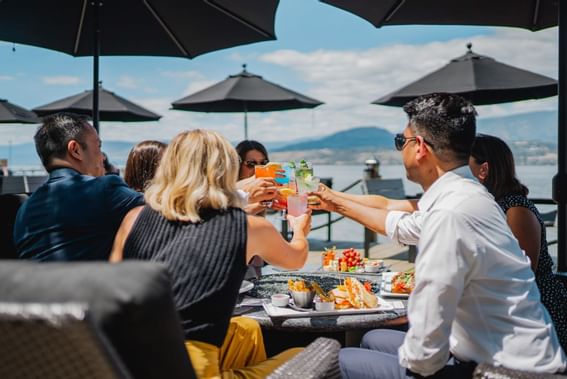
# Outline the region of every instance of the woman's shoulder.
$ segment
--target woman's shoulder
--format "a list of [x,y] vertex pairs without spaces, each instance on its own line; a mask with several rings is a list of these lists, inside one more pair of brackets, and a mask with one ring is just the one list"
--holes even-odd
[[508,194],[499,199],[498,203],[502,208],[506,210],[513,207],[522,207],[529,208],[533,205],[531,201],[524,195],[518,194]]

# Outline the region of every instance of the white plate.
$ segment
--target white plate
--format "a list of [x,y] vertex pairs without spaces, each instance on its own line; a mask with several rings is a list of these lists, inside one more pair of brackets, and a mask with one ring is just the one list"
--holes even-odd
[[380,289],[380,295],[384,297],[401,298],[408,298],[410,294],[398,293],[392,293],[391,290],[391,281],[393,276],[399,273],[397,272],[385,272],[383,273],[382,274],[382,279]]
[[375,308],[363,309],[337,309],[330,311],[317,311],[313,309],[306,309],[296,310],[290,307],[276,307],[269,303],[264,303],[263,306],[267,314],[271,317],[278,318],[278,317],[289,318],[306,317],[329,316],[336,316],[354,314],[362,314],[377,313],[385,311],[390,311],[395,309],[392,304],[379,297],[378,296],[379,306]]
[[253,287],[254,289],[254,285],[252,282],[245,280],[244,279],[239,290],[240,295],[241,294],[250,291]]

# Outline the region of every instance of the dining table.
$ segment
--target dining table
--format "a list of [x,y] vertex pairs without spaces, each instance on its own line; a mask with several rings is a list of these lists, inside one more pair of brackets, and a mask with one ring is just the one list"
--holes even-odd
[[[406,330],[407,326],[406,308],[408,299],[404,297],[389,298],[381,297],[381,292],[382,273],[351,273],[329,272],[322,271],[320,266],[306,267],[299,271],[283,271],[267,265],[262,270],[262,276],[255,279],[249,279],[253,286],[248,286],[248,290],[242,294],[235,308],[234,315],[242,315],[257,320],[262,328],[268,355],[272,355],[290,347],[305,346],[320,336],[337,339],[343,347],[350,346],[358,346],[362,337],[367,331],[378,328],[385,328]],[[304,280],[307,284],[315,280],[326,292],[340,283],[348,276],[358,279],[362,283],[369,282],[372,289],[378,296],[380,302],[386,302],[388,306],[386,310],[364,312],[353,314],[346,314],[340,311],[325,315],[320,315],[315,312],[306,312],[305,317],[296,315],[292,317],[278,317],[270,316],[263,305],[270,303],[271,294],[288,292],[288,281]]]

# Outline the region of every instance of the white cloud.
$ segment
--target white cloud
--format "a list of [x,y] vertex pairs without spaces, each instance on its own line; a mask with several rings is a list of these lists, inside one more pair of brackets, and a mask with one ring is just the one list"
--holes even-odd
[[14,80],[15,78],[15,77],[7,75],[0,75],[0,81]]
[[[278,73],[289,76],[292,83],[270,78],[268,73],[256,72],[272,81],[325,102],[322,106],[314,109],[259,113],[248,113],[249,137],[265,141],[279,141],[317,137],[358,126],[380,126],[395,132],[402,129],[407,119],[400,108],[372,105],[372,101],[393,91],[448,63],[450,59],[463,55],[466,51],[466,43],[471,41],[475,52],[493,57],[498,61],[552,77],[557,79],[557,28],[534,33],[522,30],[497,28],[493,34],[421,44],[395,44],[367,49],[334,50],[320,49],[312,51],[280,50],[258,55],[234,53],[229,56],[232,61],[253,63],[259,60],[262,64],[278,66]],[[143,96],[144,88],[138,97],[130,100],[164,116],[159,122],[139,123],[101,123],[102,140],[138,141],[144,139],[168,140],[184,129],[205,128],[217,130],[234,142],[243,139],[243,115],[239,113],[202,113],[170,110],[170,102],[203,89],[223,79],[196,69],[184,71],[160,71],[161,78],[172,78],[186,86],[182,95],[161,89],[158,96]],[[478,107],[480,117],[493,117],[540,110],[557,109],[557,98]],[[30,142],[34,127],[25,137],[22,132],[14,134],[13,142]],[[145,80],[124,76],[121,83],[144,86]],[[231,68],[229,63],[226,74],[238,73],[240,67]]]
[[197,80],[201,80],[205,78],[205,77],[201,72],[192,70],[190,71],[161,71],[160,75],[167,78],[180,79]]
[[138,79],[128,75],[121,75],[116,83],[116,86],[121,88],[130,89],[138,89],[140,86],[140,84],[143,80]]
[[[372,105],[371,102],[447,64],[450,59],[463,55],[466,51],[466,43],[470,41],[476,53],[490,56],[501,62],[552,77],[557,78],[557,33],[555,29],[533,33],[528,31],[494,28],[494,34],[418,45],[396,44],[363,50],[319,50],[308,52],[289,50],[278,50],[258,57],[262,61],[289,68],[307,84],[304,93],[327,103],[316,110],[316,116],[307,129],[300,113],[291,113],[287,120],[286,128],[299,132],[295,137],[330,133],[358,126],[374,125],[384,127],[392,131],[399,131],[405,123],[405,117],[400,108]],[[556,98],[536,100],[487,107],[478,107],[482,117],[499,116],[538,110],[556,109]],[[281,116],[271,113],[270,118],[276,120]]]
[[60,85],[64,86],[71,85],[77,85],[81,83],[81,79],[79,77],[73,76],[45,76],[47,77],[42,77],[42,80],[44,84],[51,85]]

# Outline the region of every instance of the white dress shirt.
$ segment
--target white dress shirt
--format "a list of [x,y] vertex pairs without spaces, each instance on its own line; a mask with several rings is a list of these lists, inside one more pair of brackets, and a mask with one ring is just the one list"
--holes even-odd
[[417,244],[419,252],[415,261],[416,287],[409,299],[408,308],[409,330],[399,351],[400,365],[424,376],[432,375],[445,365],[451,353],[461,361],[471,361],[530,371],[552,373],[566,370],[566,358],[560,346],[549,315],[540,301],[540,296],[529,261],[506,223],[505,215],[484,186],[477,182],[467,165],[440,176],[418,202],[418,211],[412,214],[395,211],[389,212],[386,221],[387,235],[400,243]]

